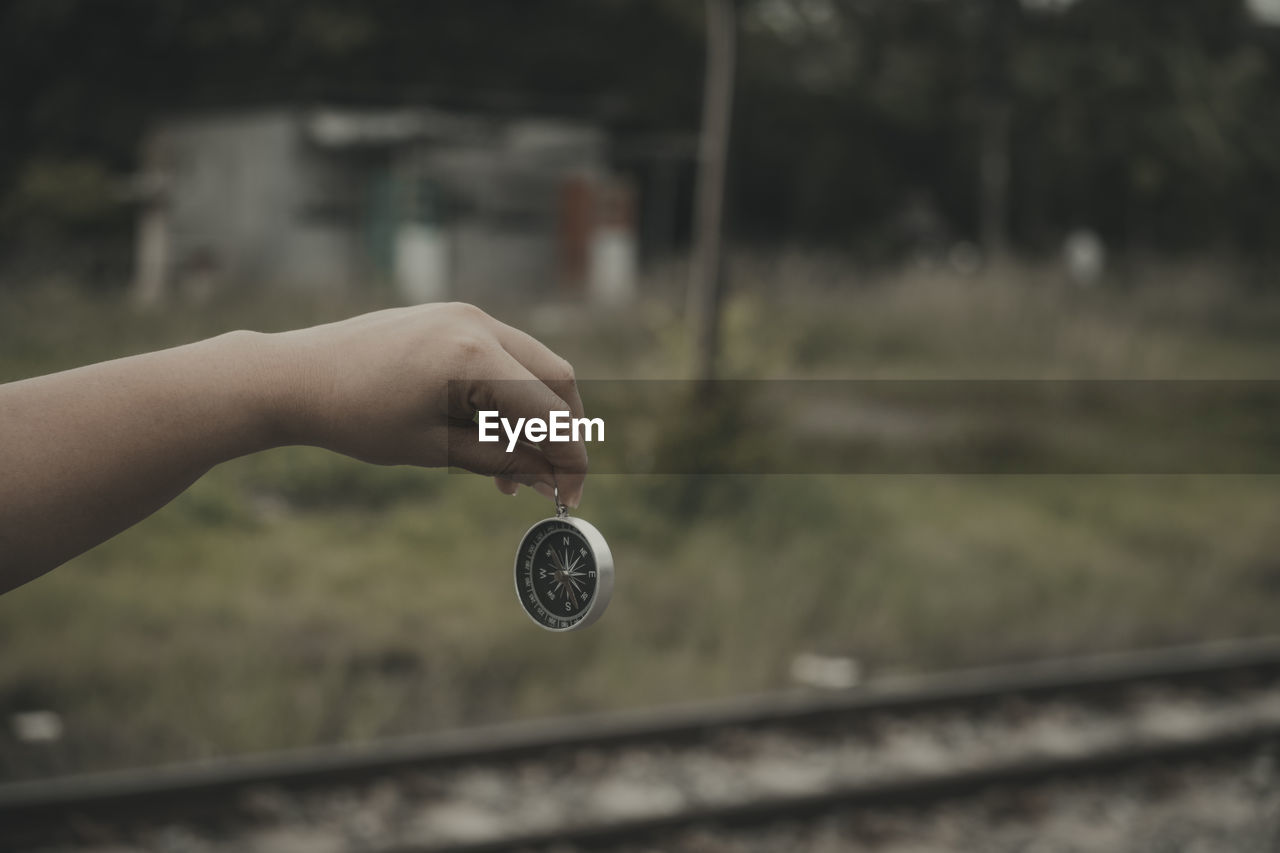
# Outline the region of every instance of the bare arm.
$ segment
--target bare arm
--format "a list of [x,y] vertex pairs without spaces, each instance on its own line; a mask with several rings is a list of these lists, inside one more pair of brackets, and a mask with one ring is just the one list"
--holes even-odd
[[581,443],[525,447],[506,455],[498,445],[477,443],[469,417],[480,407],[528,416],[559,408],[582,413],[571,368],[537,341],[469,306],[453,304],[382,311],[334,324],[272,335],[238,331],[182,347],[117,360],[0,386],[0,593],[25,583],[153,513],[219,462],[286,443],[316,445],[379,464],[454,465],[496,476],[500,490],[513,494],[519,480],[548,495],[555,481],[565,502],[577,505],[587,462]]

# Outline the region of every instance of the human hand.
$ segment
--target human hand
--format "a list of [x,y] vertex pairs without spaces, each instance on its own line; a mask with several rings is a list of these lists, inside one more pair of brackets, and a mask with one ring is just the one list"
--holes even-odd
[[503,417],[546,418],[553,409],[584,416],[572,366],[536,340],[467,304],[451,303],[382,310],[335,323],[264,336],[265,373],[282,378],[272,404],[283,443],[312,444],[376,464],[452,465],[493,477],[500,491],[514,495],[520,482],[551,498],[557,485],[561,502],[576,507],[580,501],[588,458],[582,442],[545,442],[538,445],[520,444],[509,454],[504,443],[480,443],[473,417],[478,410],[497,410]]

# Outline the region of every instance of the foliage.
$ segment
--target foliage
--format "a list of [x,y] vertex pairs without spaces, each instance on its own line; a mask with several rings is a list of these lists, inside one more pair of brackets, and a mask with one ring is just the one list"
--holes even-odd
[[[1280,157],[1273,142],[1280,133],[1280,35],[1246,15],[1242,0],[1140,0],[1026,4],[1003,0],[744,0],[732,182],[734,227],[742,240],[826,242],[873,256],[890,250],[911,199],[934,209],[952,238],[978,233],[976,174],[984,106],[997,99],[1012,110],[1010,225],[1017,246],[1047,249],[1065,229],[1087,224],[1115,243],[1134,247],[1267,249],[1279,225]],[[432,0],[385,0],[353,5],[321,0],[197,3],[162,0],[0,0],[0,205],[5,225],[0,250],[14,250],[48,214],[66,225],[108,212],[84,194],[90,173],[124,175],[134,168],[138,136],[149,121],[172,112],[294,103],[429,104],[463,109],[595,116],[620,134],[696,130],[702,57],[700,4],[662,0],[485,0],[463,4]],[[58,190],[46,193],[51,164],[62,164]],[[627,161],[642,184],[652,176],[642,161]]]

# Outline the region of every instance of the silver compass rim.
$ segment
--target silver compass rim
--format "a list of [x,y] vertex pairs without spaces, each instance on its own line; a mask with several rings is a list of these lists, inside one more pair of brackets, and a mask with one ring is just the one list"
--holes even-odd
[[[522,537],[517,551],[513,568],[514,587],[521,609],[532,622],[544,630],[555,633],[563,633],[586,628],[598,620],[607,607],[612,595],[614,576],[614,563],[608,544],[596,527],[586,520],[572,516],[546,518],[532,524]],[[596,562],[597,580],[596,592],[586,610],[576,622],[564,627],[552,627],[544,624],[533,615],[524,604],[520,586],[520,556],[531,533],[545,522],[558,522],[570,524],[579,532],[592,550]]]

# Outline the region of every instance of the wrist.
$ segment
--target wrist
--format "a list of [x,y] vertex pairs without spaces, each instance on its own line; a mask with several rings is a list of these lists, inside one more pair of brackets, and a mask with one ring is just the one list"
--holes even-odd
[[237,393],[246,416],[252,452],[288,445],[308,443],[304,402],[308,397],[305,365],[289,345],[283,332],[275,334],[241,330],[228,333],[220,337],[235,355],[232,360],[239,380]]

